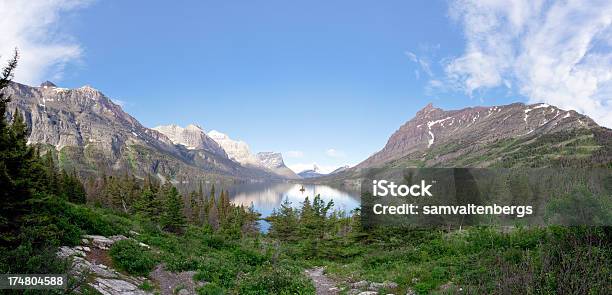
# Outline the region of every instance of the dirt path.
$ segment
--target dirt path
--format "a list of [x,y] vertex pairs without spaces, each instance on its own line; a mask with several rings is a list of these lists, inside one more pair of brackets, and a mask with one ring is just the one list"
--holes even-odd
[[162,295],[185,294],[196,294],[195,287],[196,289],[196,284],[193,280],[194,271],[188,271],[177,273],[170,272],[164,269],[164,265],[158,265],[150,274],[151,279],[158,283]]
[[340,293],[340,289],[336,287],[334,282],[326,276],[325,276],[323,267],[316,267],[316,268],[305,270],[305,273],[312,279],[315,286],[317,295],[335,295]]

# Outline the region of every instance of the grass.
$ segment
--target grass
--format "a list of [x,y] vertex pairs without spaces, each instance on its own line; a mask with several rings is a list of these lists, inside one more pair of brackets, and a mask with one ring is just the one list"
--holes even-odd
[[[402,239],[397,233],[389,232],[389,237],[373,236],[371,241],[354,244],[365,252],[361,255],[345,260],[318,260],[315,264],[328,266],[327,272],[340,281],[351,282],[362,280],[381,282],[388,280],[398,283],[403,293],[409,288],[420,294],[438,293],[449,288],[458,286],[476,293],[556,293],[562,291],[569,293],[581,290],[572,288],[580,281],[588,284],[589,291],[602,294],[610,290],[606,283],[612,273],[608,266],[612,263],[607,229],[579,229],[550,227],[546,228],[517,229],[509,233],[503,233],[492,228],[472,228],[459,232],[433,231],[412,236],[406,231],[407,238]],[[573,265],[561,263],[551,263],[555,261],[573,261]],[[529,282],[528,286],[515,284],[518,280]],[[587,277],[580,275],[583,271],[592,274]]]

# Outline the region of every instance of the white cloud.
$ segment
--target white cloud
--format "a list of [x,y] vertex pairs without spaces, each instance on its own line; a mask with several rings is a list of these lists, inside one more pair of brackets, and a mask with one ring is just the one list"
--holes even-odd
[[70,62],[78,61],[82,54],[82,48],[71,37],[64,34],[59,24],[61,14],[81,7],[89,3],[89,0],[42,0],[28,1],[0,0],[0,54],[4,62],[13,54],[13,50],[17,47],[20,53],[19,63],[14,80],[29,84],[39,84],[42,80],[53,79],[61,79],[64,67]]
[[[415,63],[419,66],[421,70],[431,77],[434,76],[428,61],[426,58],[422,57],[418,57],[415,53],[408,51],[405,52],[405,53],[411,61]],[[416,74],[418,79],[420,76],[420,74],[417,69]]]
[[330,157],[335,158],[341,158],[346,156],[344,152],[336,150],[337,149],[331,148],[327,150],[326,150],[325,154]]
[[291,151],[287,151],[285,154],[286,157],[293,158],[302,158],[304,155],[305,154],[301,151],[297,150],[293,150]]
[[573,109],[588,115],[604,126],[612,127],[612,1],[532,1],[526,0],[516,1],[490,0],[488,1],[456,1],[451,4],[449,15],[463,26],[466,40],[466,47],[463,55],[449,61],[446,65],[447,83],[461,89],[471,96],[476,91],[480,91],[501,86],[509,88],[528,98],[531,103],[545,102],[567,109]]

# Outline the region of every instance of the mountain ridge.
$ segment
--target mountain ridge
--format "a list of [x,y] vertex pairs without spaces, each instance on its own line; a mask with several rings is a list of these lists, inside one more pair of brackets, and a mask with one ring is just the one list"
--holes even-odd
[[[30,131],[28,143],[38,145],[43,152],[50,150],[56,155],[62,168],[77,171],[86,176],[123,173],[127,171],[139,177],[154,175],[163,180],[185,181],[215,177],[228,180],[237,179],[278,179],[279,176],[269,171],[244,167],[229,159],[216,142],[204,136],[193,136],[195,126],[188,128],[189,134],[180,138],[183,144],[176,144],[166,135],[156,130],[146,127],[97,89],[87,86],[71,89],[58,87],[49,81],[37,87],[12,82],[4,91],[11,97],[6,116],[11,116],[16,108],[22,113]],[[200,139],[201,146],[189,146]]]
[[[376,167],[412,154],[414,160],[424,156],[432,151],[460,143],[466,148],[470,145],[482,147],[500,140],[522,138],[536,135],[540,136],[569,130],[601,128],[591,119],[574,111],[567,111],[542,103],[527,105],[520,103],[515,103],[507,105],[486,107],[472,107],[456,110],[446,111],[429,104],[417,112],[414,118],[410,119],[391,135],[383,148],[357,165],[357,169]],[[434,165],[443,163],[462,155],[473,149],[464,149],[458,148],[447,154],[445,158],[430,161],[425,165]]]

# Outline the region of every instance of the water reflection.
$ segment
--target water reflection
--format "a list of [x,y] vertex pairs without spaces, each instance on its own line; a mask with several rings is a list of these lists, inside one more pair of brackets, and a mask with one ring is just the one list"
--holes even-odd
[[305,190],[301,192],[302,184],[282,183],[251,183],[233,186],[229,189],[232,202],[246,206],[253,204],[256,210],[261,213],[263,218],[269,216],[275,208],[279,208],[282,202],[286,197],[292,204],[292,206],[297,208],[307,195],[312,200],[313,196],[320,194],[322,199],[326,202],[334,200],[334,209],[348,212],[360,206],[360,201],[358,193],[353,193],[344,191],[324,185],[307,184],[303,185]]

